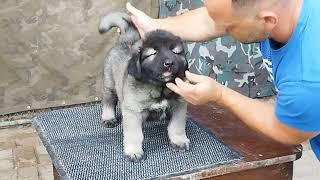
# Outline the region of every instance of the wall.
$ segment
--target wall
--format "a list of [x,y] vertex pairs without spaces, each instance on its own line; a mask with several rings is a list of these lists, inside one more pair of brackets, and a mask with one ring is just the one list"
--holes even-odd
[[[113,45],[116,38],[116,34],[111,33],[100,35],[97,29],[100,18],[105,14],[113,10],[124,10],[126,1],[122,0],[67,0],[18,0],[14,1],[10,0],[3,0],[0,5],[0,115],[22,111],[75,104],[89,102],[99,100],[101,95],[102,72],[105,53]],[[158,7],[157,1],[145,0],[136,0],[131,3],[154,17],[157,17]]]

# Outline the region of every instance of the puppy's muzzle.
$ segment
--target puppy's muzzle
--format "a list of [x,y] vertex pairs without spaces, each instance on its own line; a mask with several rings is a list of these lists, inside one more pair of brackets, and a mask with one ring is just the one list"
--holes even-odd
[[172,60],[166,60],[164,63],[164,67],[167,68],[171,68],[174,64]]

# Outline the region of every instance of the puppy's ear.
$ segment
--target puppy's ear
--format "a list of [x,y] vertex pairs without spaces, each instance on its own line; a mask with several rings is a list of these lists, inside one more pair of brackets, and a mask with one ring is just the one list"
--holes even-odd
[[135,79],[140,80],[141,78],[141,66],[140,57],[140,53],[136,53],[130,60],[128,67],[128,74],[132,75]]

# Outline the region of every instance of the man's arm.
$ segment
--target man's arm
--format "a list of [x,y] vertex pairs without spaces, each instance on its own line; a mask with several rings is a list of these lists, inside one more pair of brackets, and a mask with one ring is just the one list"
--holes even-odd
[[225,29],[216,24],[209,15],[206,7],[195,9],[178,16],[170,17],[162,19],[153,19],[142,12],[133,7],[130,3],[127,3],[127,7],[128,11],[132,14],[132,19],[134,23],[137,27],[139,31],[142,36],[147,32],[158,29],[166,30],[178,36],[184,40],[191,41],[204,41],[212,39],[218,37],[225,35]]
[[167,84],[168,88],[181,95],[189,102],[196,105],[207,103],[217,103],[233,112],[241,120],[251,128],[268,136],[277,141],[287,144],[291,144],[300,143],[315,136],[320,133],[309,133],[300,131],[289,127],[281,123],[276,117],[274,113],[274,108],[272,104],[262,102],[245,96],[239,93],[216,82],[216,81],[209,77],[198,75],[186,72],[186,77],[192,83],[185,82],[180,79],[176,79],[176,84],[171,83]]
[[242,120],[246,124],[253,129],[262,133],[268,136],[277,141],[287,144],[292,144],[301,143],[319,134],[320,133],[309,133],[300,131],[289,127],[281,123],[279,119],[275,116],[274,105],[272,104],[263,102],[244,96],[241,94],[226,87],[223,87],[222,92],[221,99],[217,103],[227,108]]
[[164,29],[169,31],[180,37],[185,40],[192,41],[205,41],[225,35],[225,30],[222,28],[219,29],[216,23],[212,19],[209,15],[206,7],[201,7],[201,8],[189,11],[179,16],[170,17],[163,19],[158,19],[159,24],[161,29]]

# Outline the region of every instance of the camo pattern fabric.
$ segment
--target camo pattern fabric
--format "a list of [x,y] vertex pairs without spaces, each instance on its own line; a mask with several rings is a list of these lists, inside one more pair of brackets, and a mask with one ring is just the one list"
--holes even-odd
[[[253,98],[272,96],[276,94],[275,88],[272,82],[271,76],[268,70],[270,70],[270,61],[262,59],[262,55],[259,49],[259,44],[243,44],[227,36],[226,37],[218,38],[211,41],[199,43],[197,42],[185,42],[186,57],[189,63],[189,69],[191,72],[211,77],[217,80],[218,82],[247,96]],[[182,14],[192,9],[195,9],[203,6],[203,0],[160,0],[160,17],[164,18],[168,16],[174,16]],[[267,62],[269,66],[265,66]]]
[[[113,46],[118,35],[114,31],[101,36],[98,31],[98,24],[101,17],[111,11],[118,10],[125,11],[125,5],[127,1],[121,0],[118,1],[110,0],[10,0],[2,0],[0,7],[0,115],[30,110],[69,105],[97,101],[101,99],[102,83],[102,74],[104,59],[108,49]],[[159,4],[158,1],[143,0],[128,0],[135,6],[155,18],[158,17]]]

